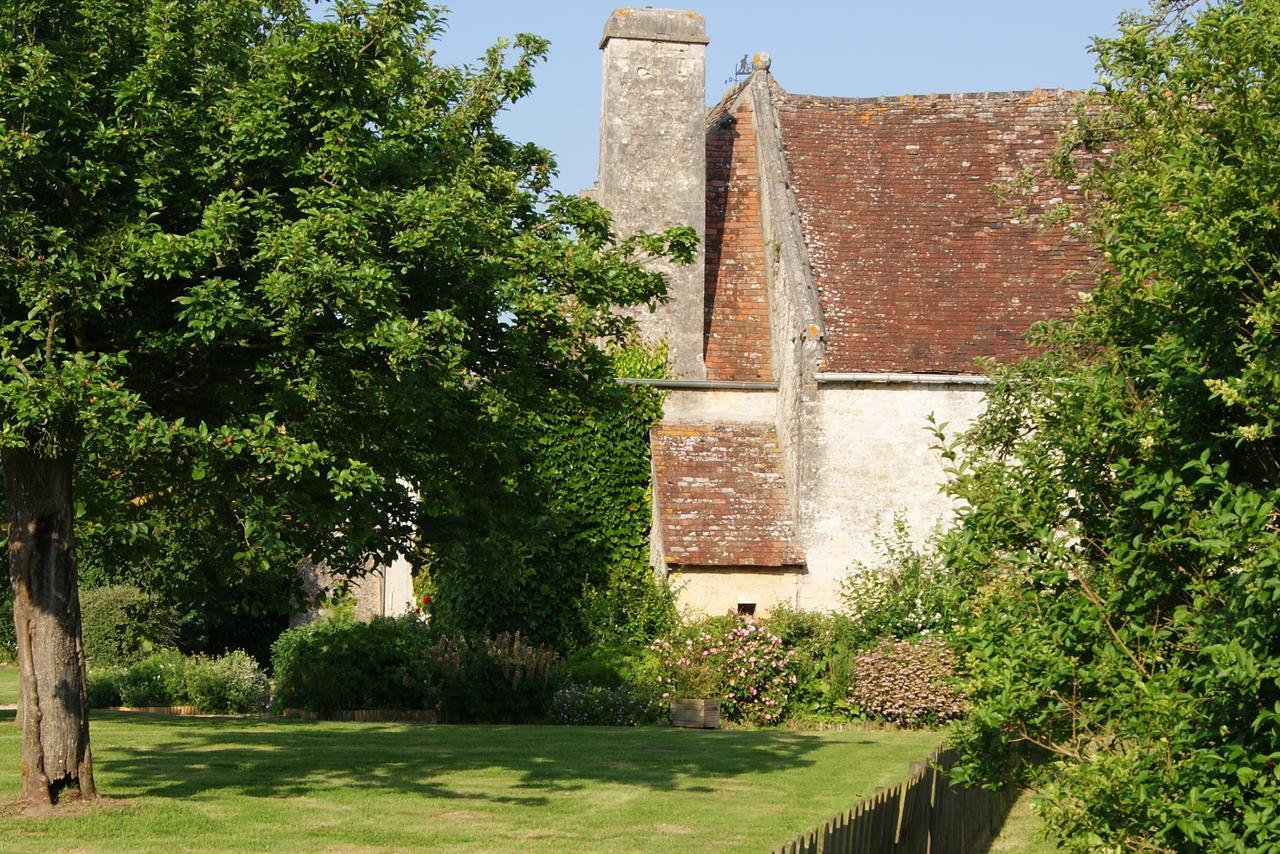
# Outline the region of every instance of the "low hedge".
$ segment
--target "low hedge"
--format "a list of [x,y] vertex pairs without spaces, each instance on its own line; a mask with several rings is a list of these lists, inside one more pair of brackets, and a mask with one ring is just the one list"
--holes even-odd
[[146,707],[191,705],[203,714],[230,714],[266,711],[270,700],[270,681],[252,657],[240,650],[215,658],[200,656],[184,656],[174,651],[165,651],[150,656],[128,667],[94,669],[89,673],[88,690],[90,707],[105,708],[117,706]]
[[563,663],[552,650],[523,642],[519,634],[484,639],[440,635],[414,613],[397,618],[378,617],[368,622],[329,621],[310,624],[284,632],[271,648],[276,685],[276,709],[299,708],[324,714],[357,709],[435,709],[441,721],[504,723],[546,720],[552,695],[562,680]]

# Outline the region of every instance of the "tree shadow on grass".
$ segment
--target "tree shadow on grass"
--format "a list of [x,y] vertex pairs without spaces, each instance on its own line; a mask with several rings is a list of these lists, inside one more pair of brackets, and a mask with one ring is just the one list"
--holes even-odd
[[[651,728],[484,726],[310,722],[246,718],[191,718],[95,712],[95,762],[110,779],[110,791],[121,796],[181,798],[216,791],[260,797],[303,797],[334,786],[391,790],[434,798],[468,800],[537,807],[547,803],[549,796],[607,783],[664,791],[713,792],[738,776],[812,767],[814,752],[834,740],[800,733],[769,731],[697,731]],[[865,734],[847,733],[847,744],[874,744]]]

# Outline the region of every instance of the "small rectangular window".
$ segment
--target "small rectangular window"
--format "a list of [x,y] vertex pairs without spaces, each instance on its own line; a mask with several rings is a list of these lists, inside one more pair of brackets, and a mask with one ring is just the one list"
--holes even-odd
[[740,602],[737,607],[737,612],[739,615],[750,616],[754,616],[756,609],[756,603],[746,603]]

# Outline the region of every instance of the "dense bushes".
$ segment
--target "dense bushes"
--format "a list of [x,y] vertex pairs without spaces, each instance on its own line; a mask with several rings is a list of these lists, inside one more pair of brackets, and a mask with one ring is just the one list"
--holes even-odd
[[886,638],[902,639],[950,633],[961,619],[975,587],[955,568],[948,566],[939,550],[936,534],[919,547],[913,542],[904,515],[895,514],[890,530],[875,537],[879,556],[875,564],[856,564],[840,585],[840,596],[851,632],[849,638],[857,647],[866,647]]
[[660,718],[661,706],[654,694],[626,686],[608,687],[570,683],[555,693],[551,702],[551,720],[560,724],[610,726],[633,726],[655,722]]
[[1041,788],[1044,823],[1069,851],[1276,851],[1280,844],[1280,320],[1280,3],[1275,0],[1152,3],[1152,14],[1129,16],[1114,38],[1096,42],[1103,82],[1073,131],[1081,146],[1062,162],[1108,155],[1083,183],[1095,208],[1087,211],[1099,254],[1096,287],[1070,321],[1040,331],[1037,358],[994,372],[989,407],[965,439],[950,492],[965,507],[952,538],[952,558],[989,576],[962,635],[973,711],[952,741],[962,755],[955,776],[990,783],[1018,769]]
[[272,667],[276,683],[276,705],[282,707],[297,707],[319,712],[364,708],[409,709],[435,708],[437,701],[436,676],[429,653],[434,638],[426,623],[413,616],[396,619],[376,618],[369,622],[323,621],[284,631],[272,646]]
[[273,647],[273,665],[277,686],[277,706],[302,708],[324,713],[361,708],[437,709],[443,722],[525,722],[546,717],[552,696],[562,679],[563,663],[553,651],[524,642],[518,634],[483,640],[437,633],[414,614],[395,619],[377,618],[369,622],[337,621],[316,623],[284,632]]
[[462,636],[442,638],[433,645],[428,653],[437,674],[441,719],[448,722],[527,722],[544,718],[563,671],[563,663],[553,651],[523,642],[519,634],[504,634],[490,640],[473,640]]
[[853,673],[848,695],[853,707],[865,716],[906,727],[937,725],[959,718],[963,711],[963,696],[956,687],[955,655],[938,639],[922,639],[915,642],[884,640],[872,649],[859,653],[853,661]]
[[664,700],[679,697],[720,698],[722,717],[729,722],[768,725],[780,724],[789,716],[792,696],[798,681],[793,669],[794,651],[785,649],[780,638],[752,619],[721,618],[701,621],[685,628],[670,639],[660,639],[653,644],[661,662],[660,686]]
[[187,687],[190,703],[203,712],[222,714],[265,710],[270,701],[270,683],[254,659],[245,652],[236,650],[213,659],[201,657],[190,659],[187,671]]
[[163,651],[147,657],[126,668],[105,668],[91,671],[88,685],[90,706],[96,708],[116,706],[142,707],[193,706],[201,713],[227,714],[265,711],[270,699],[270,682],[252,657],[240,650],[215,658],[200,656],[186,657],[175,651]]
[[133,663],[155,651],[175,647],[178,637],[177,618],[173,611],[151,595],[130,584],[116,584],[84,590],[80,596],[83,639],[86,657],[91,664],[101,666]]

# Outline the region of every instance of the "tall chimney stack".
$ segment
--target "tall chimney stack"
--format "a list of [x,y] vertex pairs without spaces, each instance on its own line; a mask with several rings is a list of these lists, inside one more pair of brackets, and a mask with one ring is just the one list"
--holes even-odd
[[636,316],[643,337],[651,343],[665,338],[668,346],[668,370],[678,379],[705,379],[706,371],[703,357],[705,197],[705,55],[707,40],[703,16],[689,11],[646,8],[624,8],[614,11],[606,23],[600,47],[603,51],[603,80],[598,201],[612,212],[615,230],[623,236],[642,230],[657,231],[674,224],[695,227],[701,240],[693,263],[682,268],[665,262],[654,265],[667,277],[669,300],[652,314],[641,308]]

